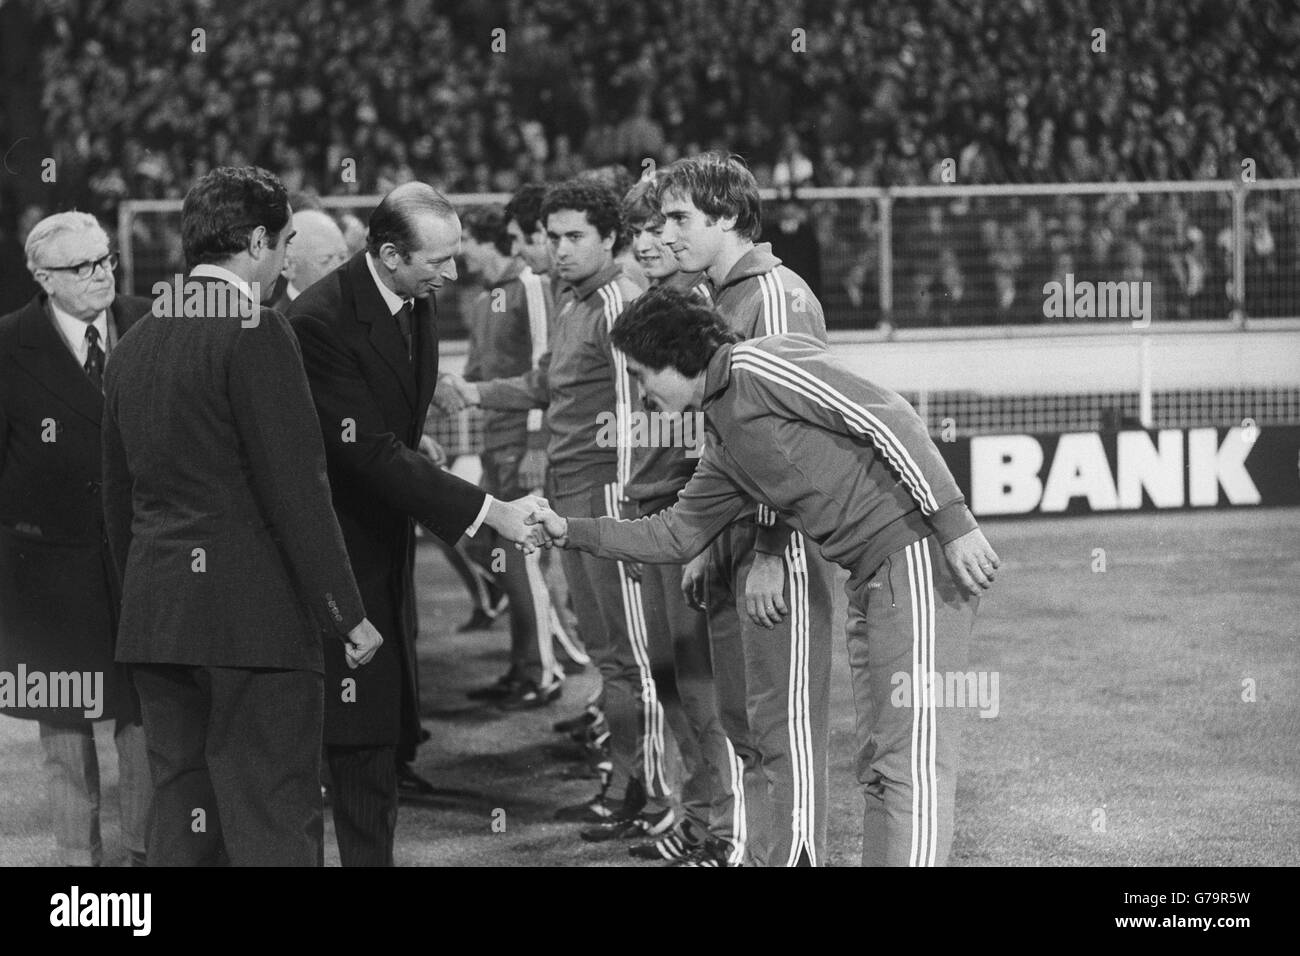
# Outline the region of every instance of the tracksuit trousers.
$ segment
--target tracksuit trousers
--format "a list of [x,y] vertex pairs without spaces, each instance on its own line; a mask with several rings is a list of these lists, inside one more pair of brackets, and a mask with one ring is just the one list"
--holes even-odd
[[753,561],[757,524],[749,519],[734,524],[714,541],[708,595],[710,638],[719,717],[745,772],[737,788],[736,841],[730,861],[773,866],[820,865],[825,854],[826,800],[833,569],[801,532],[792,532],[783,560],[785,579],[783,597],[789,612],[772,631],[751,622],[745,610],[745,582]]
[[867,581],[849,585],[847,637],[854,692],[858,746],[856,771],[865,799],[862,862],[864,866],[945,866],[951,847],[961,718],[977,702],[951,692],[964,674],[979,596],[969,594],[954,580],[938,541],[931,535],[891,554]]
[[[664,716],[653,681],[640,584],[629,577],[623,563],[574,550],[565,550],[561,557],[582,639],[602,676],[603,708],[609,726],[612,772],[606,795],[614,801],[623,798],[631,781],[639,781],[649,799],[656,802],[670,794],[664,767]],[[612,482],[574,493],[555,487],[548,496],[553,509],[563,517],[621,516],[619,486]]]

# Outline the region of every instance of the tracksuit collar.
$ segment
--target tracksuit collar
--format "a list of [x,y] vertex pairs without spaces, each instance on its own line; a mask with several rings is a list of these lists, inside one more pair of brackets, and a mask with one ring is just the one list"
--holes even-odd
[[721,284],[717,288],[717,292],[745,279],[765,274],[780,265],[782,260],[773,254],[771,244],[765,242],[757,244],[737,261]]
[[564,290],[571,291],[577,300],[585,300],[598,289],[623,273],[622,266],[615,261],[611,261],[608,265],[589,277],[576,284],[565,284]]

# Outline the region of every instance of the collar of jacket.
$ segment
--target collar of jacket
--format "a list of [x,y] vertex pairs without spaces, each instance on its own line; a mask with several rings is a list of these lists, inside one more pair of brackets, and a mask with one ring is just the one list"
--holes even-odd
[[610,262],[609,264],[594,274],[576,284],[568,284],[564,285],[564,291],[571,291],[577,300],[585,300],[598,289],[622,274],[622,267],[616,262]]
[[706,408],[722,392],[729,386],[731,369],[731,358],[734,345],[730,343],[725,343],[719,347],[710,360],[705,373],[705,385],[702,403]]
[[770,242],[757,243],[737,261],[716,291],[720,291],[743,280],[768,273],[781,264],[782,260],[773,255]]

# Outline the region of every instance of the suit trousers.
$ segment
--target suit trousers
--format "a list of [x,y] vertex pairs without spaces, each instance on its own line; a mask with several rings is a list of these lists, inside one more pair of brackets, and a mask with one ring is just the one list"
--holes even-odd
[[952,844],[961,719],[968,709],[978,706],[977,693],[965,683],[967,655],[980,597],[967,593],[953,577],[937,540],[930,536],[896,552],[855,592],[849,590],[847,637],[855,703],[858,750],[856,771],[865,799],[862,862],[864,866],[945,866]]
[[320,788],[320,747],[323,725],[323,676],[311,671],[231,668],[164,664],[135,664],[134,672],[141,705],[157,804],[149,844],[149,866],[320,866],[323,862],[323,809]]
[[[664,767],[664,717],[652,676],[640,584],[629,577],[623,562],[565,549],[561,557],[582,639],[602,676],[603,706],[608,723],[613,772],[606,792],[611,799],[622,799],[633,779],[643,786],[649,799],[660,800],[670,794]],[[570,495],[555,489],[549,497],[557,514],[568,517],[621,516],[618,485],[612,482]]]
[[789,612],[772,631],[753,623],[745,609],[745,583],[753,562],[757,524],[740,520],[712,544],[715,571],[709,578],[710,633],[719,712],[723,727],[744,767],[745,849],[735,848],[752,864],[778,866],[821,865],[825,846],[833,569],[801,532],[792,532],[782,560],[785,577],[783,597]]
[[[101,800],[100,776],[93,725],[59,726],[41,721],[39,730],[47,774],[48,795],[60,865],[101,866],[103,857],[100,822]],[[118,759],[122,841],[131,865],[145,866],[149,819],[153,805],[153,786],[151,781],[143,724],[117,721],[114,728],[114,742]]]
[[391,746],[350,747],[327,745],[325,749],[331,780],[331,807],[342,866],[394,866],[393,853],[398,806],[395,747]]

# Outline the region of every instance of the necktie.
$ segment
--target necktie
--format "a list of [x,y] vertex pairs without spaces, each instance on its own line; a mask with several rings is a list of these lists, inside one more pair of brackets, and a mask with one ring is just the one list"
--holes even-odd
[[99,344],[99,333],[95,325],[91,324],[86,326],[87,357],[83,367],[93,384],[102,391],[103,387],[103,374],[105,359],[105,354]]
[[399,328],[406,343],[409,360],[413,354],[412,339],[412,311],[410,303],[405,303],[402,307],[395,315]]

